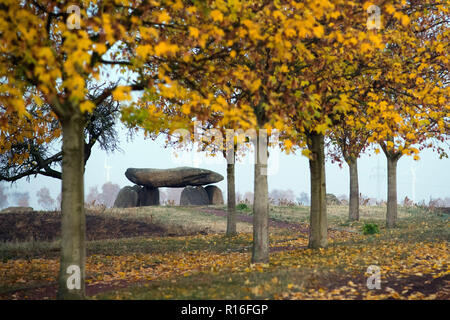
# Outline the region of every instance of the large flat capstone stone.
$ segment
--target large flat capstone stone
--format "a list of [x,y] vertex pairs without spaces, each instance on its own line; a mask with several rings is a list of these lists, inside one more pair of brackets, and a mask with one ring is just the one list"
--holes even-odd
[[224,180],[223,176],[210,170],[190,167],[176,167],[178,168],[166,169],[161,169],[145,168],[141,169],[137,168],[128,168],[125,173],[126,177],[133,183],[151,188],[166,187],[174,187],[199,186],[218,182]]

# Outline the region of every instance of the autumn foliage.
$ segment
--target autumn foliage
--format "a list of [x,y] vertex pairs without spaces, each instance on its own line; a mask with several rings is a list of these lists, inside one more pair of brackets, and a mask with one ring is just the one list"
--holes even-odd
[[[236,0],[174,1],[79,1],[79,26],[73,27],[78,18],[67,11],[68,1],[38,1],[3,1],[0,5],[0,103],[1,153],[9,153],[14,143],[36,138],[41,145],[62,135],[62,248],[60,268],[60,298],[84,298],[85,232],[83,171],[85,114],[109,99],[121,103],[123,121],[130,127],[142,128],[149,134],[170,133],[181,128],[192,130],[194,120],[211,124],[218,129],[254,129],[257,135],[255,146],[258,157],[255,165],[253,262],[268,263],[269,255],[267,162],[268,145],[263,136],[277,129],[281,134],[281,148],[289,151],[299,149],[310,160],[311,190],[310,228],[308,246],[313,249],[328,247],[325,172],[325,139],[329,137],[337,142],[346,161],[354,162],[368,144],[380,144],[387,157],[391,174],[386,226],[395,227],[397,218],[395,179],[397,162],[401,155],[411,155],[417,159],[420,148],[437,147],[433,140],[443,141],[449,133],[448,42],[448,3],[430,0],[375,1],[383,13],[378,28],[367,28],[369,2],[339,0],[307,1],[242,1]],[[65,285],[68,265],[77,265],[81,267],[82,286],[76,290],[68,290]],[[107,82],[106,86],[93,96],[89,95],[88,82]],[[29,155],[25,153],[10,155],[9,162],[23,164]],[[60,122],[61,129],[53,127],[55,118]]]

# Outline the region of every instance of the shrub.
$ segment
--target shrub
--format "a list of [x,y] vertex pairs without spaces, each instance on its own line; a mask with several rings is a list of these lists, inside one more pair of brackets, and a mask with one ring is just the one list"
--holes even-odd
[[378,225],[374,223],[365,223],[362,229],[364,235],[370,235],[375,234],[380,232],[379,229]]
[[248,210],[249,208],[247,204],[244,203],[240,203],[235,207],[239,210]]

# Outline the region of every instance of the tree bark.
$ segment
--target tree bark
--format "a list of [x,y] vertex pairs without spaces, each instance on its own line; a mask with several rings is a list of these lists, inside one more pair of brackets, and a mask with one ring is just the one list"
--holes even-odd
[[267,169],[267,164],[268,146],[267,135],[264,135],[264,132],[259,131],[257,134],[255,152],[254,191],[253,218],[253,239],[252,262],[255,263],[269,263],[269,242],[268,219],[269,206],[268,205],[268,192]]
[[327,223],[326,200],[325,160],[324,147],[324,138],[323,134],[311,133],[308,136],[308,146],[312,157],[309,161],[310,168],[311,190],[310,224],[309,241],[308,247],[313,248],[327,247]]
[[227,166],[227,226],[226,235],[231,236],[236,235],[237,231],[236,224],[236,205],[235,182],[235,163],[228,163]]
[[62,212],[61,241],[61,251],[58,298],[61,299],[83,299],[85,295],[85,234],[86,226],[84,208],[84,145],[83,132],[84,126],[82,114],[78,112],[66,117],[61,121],[63,137],[62,150],[63,154],[62,163],[62,201],[61,208]]
[[397,169],[398,157],[391,157],[387,154],[387,164],[388,168],[387,172],[388,186],[387,208],[386,223],[387,228],[393,228],[396,226],[397,218]]
[[350,185],[349,208],[349,220],[354,221],[359,221],[359,191],[358,174],[357,159],[352,159],[347,162],[349,167],[350,177]]

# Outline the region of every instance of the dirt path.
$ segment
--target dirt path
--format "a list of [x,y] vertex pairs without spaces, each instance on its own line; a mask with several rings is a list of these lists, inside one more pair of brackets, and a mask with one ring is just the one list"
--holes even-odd
[[[273,227],[283,229],[287,229],[307,235],[309,234],[309,223],[292,223],[284,221],[276,220],[269,217],[269,227]],[[201,208],[201,211],[206,213],[213,214],[220,217],[227,217],[227,212],[221,209],[205,208]],[[249,215],[236,213],[236,218],[237,222],[243,222],[251,224],[253,223],[253,217]],[[357,231],[343,228],[333,228],[329,227],[328,231],[346,232],[350,233],[359,234]],[[334,238],[333,234],[330,234],[331,238]]]
[[[289,229],[293,231],[296,231],[301,233],[308,234],[309,230],[309,226],[305,223],[292,223],[276,220],[269,217],[269,227],[281,228],[282,229]],[[220,217],[227,217],[227,212],[223,210],[219,209],[206,208],[202,208],[201,211],[206,213],[213,214]],[[236,213],[236,222],[243,222],[253,224],[253,217],[248,215]]]

